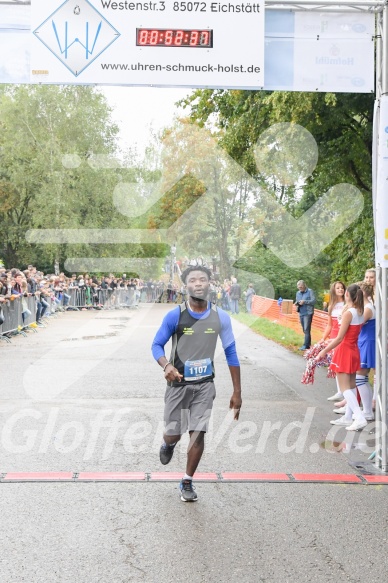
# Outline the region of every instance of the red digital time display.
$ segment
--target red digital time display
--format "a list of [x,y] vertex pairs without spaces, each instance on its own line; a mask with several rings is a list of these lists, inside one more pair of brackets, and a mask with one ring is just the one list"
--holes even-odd
[[136,28],[136,46],[143,46],[170,47],[184,47],[207,48],[212,48],[213,44],[213,30],[185,29],[152,29]]

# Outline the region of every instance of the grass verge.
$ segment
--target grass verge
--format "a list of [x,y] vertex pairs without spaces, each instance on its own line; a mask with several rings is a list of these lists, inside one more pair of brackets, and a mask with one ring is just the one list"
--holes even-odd
[[265,318],[261,318],[247,313],[240,313],[237,315],[233,315],[233,317],[250,328],[258,334],[275,342],[296,353],[302,354],[298,349],[303,343],[304,339],[304,334],[299,334],[293,330],[271,321]]

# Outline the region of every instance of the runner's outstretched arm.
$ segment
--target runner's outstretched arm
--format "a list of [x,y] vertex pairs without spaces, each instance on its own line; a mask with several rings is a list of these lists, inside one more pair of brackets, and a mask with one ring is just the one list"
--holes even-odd
[[242,403],[241,394],[241,383],[240,366],[229,366],[231,376],[233,385],[233,392],[232,396],[230,400],[230,404],[229,408],[234,410],[234,419],[238,421]]

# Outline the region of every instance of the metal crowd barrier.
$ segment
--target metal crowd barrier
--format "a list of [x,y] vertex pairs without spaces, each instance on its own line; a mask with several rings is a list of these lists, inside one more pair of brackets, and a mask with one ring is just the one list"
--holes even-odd
[[69,301],[66,307],[76,310],[86,307],[86,293],[84,289],[74,288],[69,288],[67,292],[66,292],[70,297]]
[[160,303],[162,295],[164,298],[165,287],[164,285],[160,285],[149,287],[145,285],[139,290],[140,296],[140,303]]
[[177,290],[165,289],[165,290],[161,292],[156,300],[157,303],[172,303],[179,304],[184,302],[187,297],[187,295]]
[[105,289],[100,289],[98,292],[98,302],[99,306],[103,308],[108,309],[112,307],[112,303],[111,301],[113,290]]
[[[89,294],[85,289],[75,288],[69,288],[65,291],[54,291],[48,295],[41,296],[48,304],[43,317],[45,322],[50,315],[55,317],[57,312],[67,309],[79,310],[85,308],[115,309],[130,308],[138,308],[139,302],[152,302],[167,301],[169,290],[165,290],[161,285],[153,288],[145,287],[141,290],[130,288],[126,288],[92,290]],[[37,322],[37,316],[38,298],[34,295],[26,297],[21,296],[0,304],[5,321],[0,325],[0,337],[10,342],[8,335],[19,333],[26,335],[25,332],[39,326],[45,326],[41,319]],[[176,293],[175,302],[183,301],[182,294]],[[67,296],[65,301],[65,293]]]
[[[42,318],[38,323],[36,318],[37,316],[38,298],[34,295],[25,297],[21,296],[16,297],[1,304],[1,309],[4,317],[4,321],[0,326],[0,339],[10,342],[10,336],[16,334],[21,334],[27,336],[26,332],[33,330],[36,332],[37,326],[46,326],[42,322]],[[63,298],[60,298],[54,294],[41,297],[49,304],[43,316],[45,323],[49,317],[55,317],[58,310],[63,308]]]
[[139,295],[137,291],[132,288],[127,289],[123,288],[118,288],[113,290],[107,289],[102,289],[98,291],[98,306],[104,309],[138,308],[139,300]]
[[3,335],[17,332],[22,322],[22,305],[19,297],[12,300],[8,300],[8,301],[1,304],[4,320],[0,327],[0,335],[4,336]]
[[15,334],[21,334],[26,335],[26,330],[33,329],[33,325],[36,324],[36,300],[35,296],[24,297],[20,296],[1,304],[4,321],[0,326],[0,338],[10,342],[9,336]]
[[[36,296],[30,296],[26,298],[23,299],[26,303],[26,307],[27,307],[30,313],[26,315],[22,316],[23,323],[23,327],[25,327],[32,326],[30,325],[36,323],[37,301],[35,297]],[[22,299],[22,304],[24,303]]]

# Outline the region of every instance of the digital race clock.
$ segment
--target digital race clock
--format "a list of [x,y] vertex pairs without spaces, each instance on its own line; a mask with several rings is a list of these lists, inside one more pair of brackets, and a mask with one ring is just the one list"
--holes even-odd
[[171,47],[184,47],[207,48],[212,48],[213,44],[213,30],[185,29],[154,29],[136,28],[136,45],[141,47],[144,46]]

